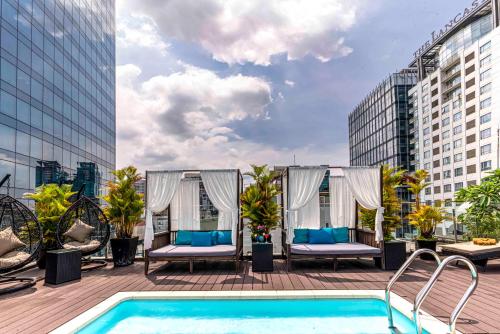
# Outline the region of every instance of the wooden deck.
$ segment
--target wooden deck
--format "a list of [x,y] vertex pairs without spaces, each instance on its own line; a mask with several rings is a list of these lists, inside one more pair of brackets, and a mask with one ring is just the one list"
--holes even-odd
[[[200,263],[195,265],[195,274],[189,274],[187,264],[175,264],[164,267],[152,266],[158,269],[147,277],[143,276],[143,263],[139,262],[132,266],[114,269],[110,263],[106,268],[84,273],[82,280],[57,286],[49,286],[40,281],[35,288],[0,297],[0,333],[45,333],[61,325],[115,293],[121,291],[188,290],[255,290],[340,289],[383,289],[393,272],[386,272],[376,269],[369,260],[355,261],[341,261],[337,272],[332,272],[330,262],[317,262],[313,265],[306,263],[297,263],[292,272],[286,272],[284,262],[276,259],[274,273],[253,273],[248,262],[244,263],[239,273],[235,272],[233,265],[228,263]],[[500,333],[500,260],[490,262],[487,272],[480,273],[478,290],[464,310],[458,322],[457,328],[464,333]],[[464,269],[453,267],[446,271],[425,303],[423,309],[446,322],[449,314],[470,282],[470,274]],[[419,289],[425,283],[433,264],[418,260],[415,265],[395,288],[395,293],[411,301]],[[40,271],[31,271],[35,274],[42,275]]]

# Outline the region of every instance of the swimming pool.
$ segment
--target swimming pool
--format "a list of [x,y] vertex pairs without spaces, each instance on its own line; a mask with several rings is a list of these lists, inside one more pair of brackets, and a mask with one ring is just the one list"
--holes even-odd
[[[336,292],[324,293],[301,291],[289,291],[288,294],[268,291],[267,293],[211,293],[187,294],[161,293],[134,293],[128,296],[124,293],[111,297],[107,304],[103,303],[99,305],[58,329],[53,333],[77,333],[81,334],[108,333],[142,333],[146,334],[167,333],[253,333],[259,332],[276,334],[311,333],[389,333],[385,303],[378,291],[364,292]],[[396,307],[393,312],[396,326],[400,333],[415,333],[413,322]],[[395,304],[402,303],[396,296]],[[425,330],[430,329],[424,324]]]

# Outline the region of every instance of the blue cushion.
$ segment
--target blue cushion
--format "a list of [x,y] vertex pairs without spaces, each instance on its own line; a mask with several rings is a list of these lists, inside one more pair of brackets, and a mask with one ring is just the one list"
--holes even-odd
[[176,235],[175,245],[190,245],[192,241],[192,232],[190,231],[179,230]]
[[224,231],[217,231],[218,233],[217,240],[217,244],[224,245],[231,245],[232,243],[232,231],[226,230]]
[[348,227],[342,227],[338,228],[333,228],[332,230],[332,234],[334,239],[336,243],[348,243],[349,241],[349,232]]
[[332,244],[336,242],[333,238],[333,234],[329,231],[325,229],[320,229],[318,230],[314,229],[310,229],[309,232],[309,243],[312,244]]
[[299,244],[308,243],[309,241],[309,229],[294,229],[294,236],[293,243],[295,244]]
[[215,230],[210,232],[211,236],[212,245],[217,245],[218,243],[218,231]]
[[192,232],[192,239],[191,246],[196,247],[203,247],[212,246],[212,236],[211,232]]

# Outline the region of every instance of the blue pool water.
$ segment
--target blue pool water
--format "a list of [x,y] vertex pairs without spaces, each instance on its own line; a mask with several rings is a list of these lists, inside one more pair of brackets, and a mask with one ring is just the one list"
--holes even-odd
[[[383,301],[375,299],[318,299],[266,300],[246,300],[129,300],[122,302],[79,331],[80,334],[99,333],[132,333],[136,334],[171,333],[270,333],[274,334],[311,333],[389,333],[386,308]],[[400,333],[414,333],[413,322],[394,309],[394,321]]]

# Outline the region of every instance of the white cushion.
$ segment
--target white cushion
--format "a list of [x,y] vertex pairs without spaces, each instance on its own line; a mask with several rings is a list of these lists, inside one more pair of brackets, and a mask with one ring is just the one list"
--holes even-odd
[[25,247],[27,245],[21,241],[14,233],[11,226],[8,227],[0,231],[0,256],[1,256],[14,250],[21,247]]
[[30,257],[30,254],[20,251],[12,251],[0,256],[0,268],[9,268],[17,265],[24,262],[25,261]]
[[232,256],[236,254],[236,246],[232,245],[218,245],[203,247],[193,247],[189,245],[168,245],[150,252],[149,255],[151,257],[187,257],[222,256]]
[[63,247],[66,249],[78,249],[82,251],[83,252],[89,252],[94,250],[100,247],[100,242],[96,240],[87,240],[84,242],[72,241],[64,244]]
[[355,255],[359,254],[368,255],[377,255],[381,253],[381,249],[359,243],[337,243],[333,244],[291,244],[291,254],[308,255]]
[[74,223],[73,224],[63,235],[81,243],[85,242],[85,241],[89,236],[95,228],[87,224],[86,224],[79,219],[75,219]]

